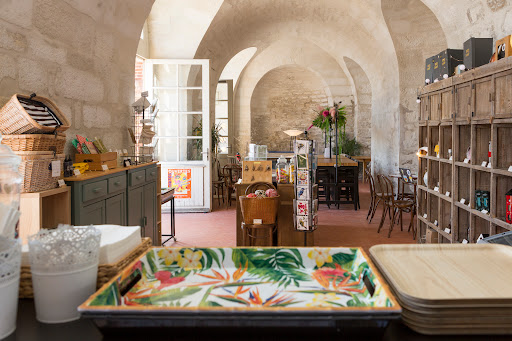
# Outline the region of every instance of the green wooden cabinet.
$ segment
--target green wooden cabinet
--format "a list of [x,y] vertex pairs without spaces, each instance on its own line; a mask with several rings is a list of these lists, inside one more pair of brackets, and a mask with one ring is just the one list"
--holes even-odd
[[106,199],[105,203],[106,217],[106,224],[119,225],[126,225],[126,204],[125,195],[122,193],[113,197]]
[[158,241],[157,216],[157,188],[156,181],[157,167],[155,163],[151,165],[131,168],[125,168],[106,172],[103,176],[95,177],[69,178],[65,181],[71,187],[72,207],[72,225],[95,225],[108,224],[134,226],[141,226],[141,233],[143,237],[149,237],[154,241]]
[[105,224],[105,202],[101,200],[100,202],[94,203],[83,207],[82,212],[82,218],[79,223],[74,223],[72,219],[72,225],[98,225]]

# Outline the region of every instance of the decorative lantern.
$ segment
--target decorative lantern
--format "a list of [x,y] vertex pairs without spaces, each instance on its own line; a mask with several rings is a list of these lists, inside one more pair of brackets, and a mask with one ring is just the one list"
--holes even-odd
[[510,224],[512,224],[512,190],[509,190],[506,194],[506,222]]

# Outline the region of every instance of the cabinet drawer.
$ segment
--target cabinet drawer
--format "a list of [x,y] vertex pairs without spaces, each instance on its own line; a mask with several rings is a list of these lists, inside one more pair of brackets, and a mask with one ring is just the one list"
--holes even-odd
[[146,177],[146,182],[148,182],[156,180],[157,176],[157,169],[156,167],[154,168],[146,169],[145,173]]
[[107,193],[107,180],[101,180],[103,181],[99,181],[85,185],[83,187],[83,201],[85,202],[105,196]]
[[144,183],[145,181],[145,170],[142,170],[129,174],[130,178],[130,185],[131,187],[139,185]]
[[118,176],[108,179],[108,194],[113,193],[126,188],[126,175],[120,175],[122,176]]

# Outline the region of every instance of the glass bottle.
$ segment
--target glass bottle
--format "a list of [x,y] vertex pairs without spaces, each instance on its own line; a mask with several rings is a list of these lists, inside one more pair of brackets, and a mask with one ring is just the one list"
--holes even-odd
[[286,158],[283,157],[285,156],[281,156],[278,160],[277,164],[276,165],[276,179],[278,184],[287,184],[289,181],[288,164]]
[[[0,235],[9,238],[14,238],[16,234],[15,229],[20,214],[18,209],[19,207],[22,178],[18,171],[19,166],[21,162],[21,158],[12,152],[12,150],[6,145],[0,144]],[[0,133],[0,143],[2,138]]]
[[294,156],[290,158],[289,167],[289,182],[292,184],[294,184],[295,180],[295,156]]

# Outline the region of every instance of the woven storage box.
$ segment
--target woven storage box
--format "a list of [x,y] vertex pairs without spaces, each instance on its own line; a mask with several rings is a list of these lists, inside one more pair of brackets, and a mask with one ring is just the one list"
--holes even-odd
[[14,152],[23,151],[54,151],[58,154],[64,153],[64,148],[66,141],[66,134],[60,133],[56,135],[50,134],[32,134],[10,135],[3,135],[1,143],[9,146]]
[[22,193],[31,192],[38,192],[55,188],[58,186],[58,180],[62,177],[52,177],[52,171],[50,167],[52,161],[60,161],[61,166],[61,170],[63,170],[63,162],[65,158],[65,154],[58,154],[54,156],[54,153],[50,151],[46,152],[42,151],[37,152],[31,151],[33,152],[16,152],[14,153],[21,157],[22,161],[19,168],[19,171],[23,178],[21,190]]
[[[110,264],[99,264],[98,268],[97,289],[98,289],[106,283],[123,269],[144,253],[150,248],[152,243],[150,238],[143,238],[141,244],[133,250],[125,257],[116,263]],[[22,266],[21,269],[19,293],[19,298],[33,298],[32,276],[30,266]]]
[[[0,110],[0,132],[5,135],[12,134],[36,134],[45,133],[62,132],[66,130],[70,127],[70,123],[65,116],[52,101],[44,97],[37,96],[32,97],[19,94],[15,94],[11,98]],[[50,109],[55,115],[61,123],[61,125],[57,127],[51,127],[42,125],[37,122],[28,114],[19,100],[20,99],[33,100],[41,103]]]
[[262,220],[261,224],[274,224],[276,221],[277,214],[279,206],[279,196],[275,197],[263,198],[248,198],[245,196],[240,196],[239,198],[242,215],[244,223],[250,225],[254,224],[254,219],[260,219]]

